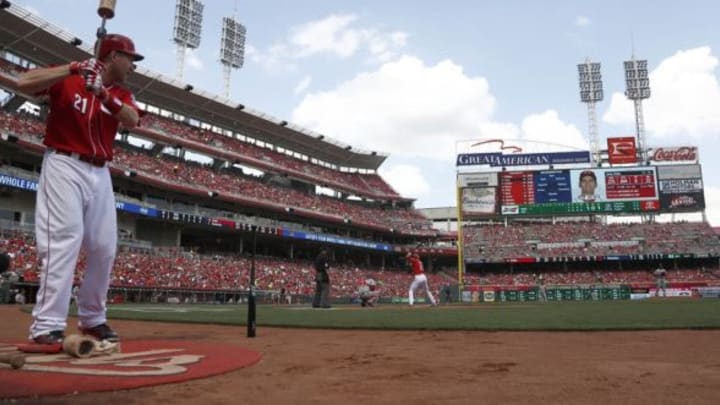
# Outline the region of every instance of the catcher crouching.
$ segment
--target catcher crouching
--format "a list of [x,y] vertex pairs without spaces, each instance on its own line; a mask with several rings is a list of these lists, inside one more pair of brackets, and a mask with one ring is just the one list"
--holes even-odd
[[371,278],[365,280],[365,283],[358,289],[358,294],[360,298],[360,305],[363,307],[374,307],[379,297],[379,292],[377,289],[377,283]]

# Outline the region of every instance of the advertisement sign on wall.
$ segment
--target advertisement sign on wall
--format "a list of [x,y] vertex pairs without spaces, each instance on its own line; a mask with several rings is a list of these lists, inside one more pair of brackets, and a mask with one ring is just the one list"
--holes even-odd
[[608,160],[610,164],[624,164],[637,162],[637,151],[635,139],[634,137],[617,137],[613,138],[607,138]]
[[496,188],[492,187],[475,187],[473,188],[466,188],[462,189],[462,209],[463,213],[472,214],[496,214],[497,204]]

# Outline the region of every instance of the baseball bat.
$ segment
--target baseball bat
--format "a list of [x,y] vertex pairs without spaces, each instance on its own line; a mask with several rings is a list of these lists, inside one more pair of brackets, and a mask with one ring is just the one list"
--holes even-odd
[[251,225],[252,243],[252,250],[250,274],[250,285],[248,301],[247,335],[248,338],[254,338],[256,335],[256,314],[255,291],[255,266],[256,244],[256,239],[257,225]]
[[14,369],[18,369],[23,367],[25,363],[25,356],[19,353],[0,353],[0,363],[8,364]]
[[100,3],[98,7],[97,13],[101,18],[101,24],[97,30],[96,34],[97,40],[95,51],[95,57],[98,58],[99,46],[100,40],[105,36],[107,32],[105,27],[106,21],[113,18],[115,14],[116,0],[100,0]]
[[[101,39],[105,36],[107,32],[105,27],[106,21],[113,18],[115,14],[116,0],[100,0],[100,2],[97,11],[98,17],[99,15],[101,19],[101,23],[96,32],[96,42],[94,48],[94,56],[97,60],[99,56],[100,45]],[[89,90],[92,86],[88,83],[85,87]]]
[[73,334],[66,337],[63,341],[63,350],[65,353],[78,358],[88,358],[93,354],[95,347],[95,341],[91,338],[85,336]]

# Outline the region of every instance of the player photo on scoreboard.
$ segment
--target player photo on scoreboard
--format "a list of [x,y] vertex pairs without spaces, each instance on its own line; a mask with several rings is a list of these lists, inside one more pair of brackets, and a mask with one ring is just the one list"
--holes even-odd
[[602,169],[583,169],[579,170],[571,170],[570,175],[570,179],[572,194],[572,202],[599,202],[606,201],[605,176]]
[[633,201],[648,200],[658,200],[656,167],[636,167],[634,168],[625,168],[583,169],[571,170],[572,198],[573,202]]

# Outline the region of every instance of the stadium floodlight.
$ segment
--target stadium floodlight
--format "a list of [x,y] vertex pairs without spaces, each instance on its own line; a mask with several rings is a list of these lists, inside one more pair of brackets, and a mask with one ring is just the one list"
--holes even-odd
[[242,67],[244,63],[245,44],[246,36],[246,28],[233,18],[223,17],[223,26],[221,34],[220,61],[223,66],[223,74],[225,98],[229,97],[230,79],[231,69],[238,69]]
[[631,60],[624,62],[624,66],[626,82],[626,90],[625,94],[627,98],[633,101],[635,109],[636,130],[637,144],[641,155],[642,161],[647,161],[647,146],[645,142],[644,123],[642,108],[642,100],[650,97],[650,88],[647,64],[647,60],[635,60],[634,55]]
[[600,162],[599,147],[599,133],[597,123],[597,116],[595,103],[603,100],[603,94],[601,70],[601,63],[592,63],[588,57],[584,63],[578,65],[580,96],[581,102],[586,103],[588,108],[588,119],[589,129],[588,136],[589,140],[592,164],[595,165]]
[[187,48],[195,49],[199,47],[201,38],[202,22],[202,17],[204,6],[199,0],[177,0],[174,27],[173,31],[174,35],[173,39],[177,46],[177,71],[176,75],[178,80],[182,80],[184,71],[184,61],[185,53]]

